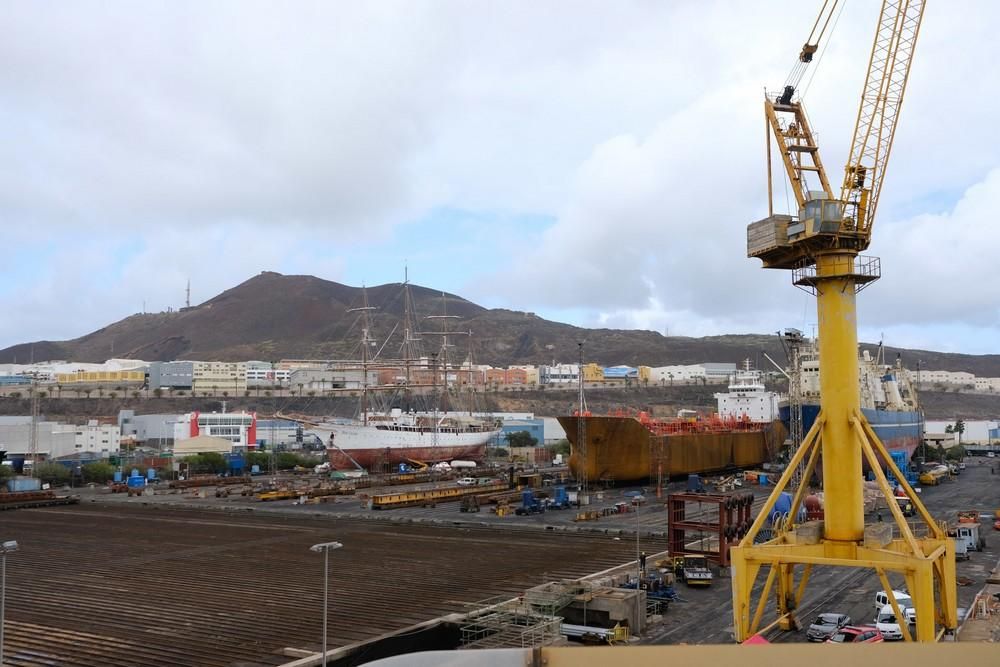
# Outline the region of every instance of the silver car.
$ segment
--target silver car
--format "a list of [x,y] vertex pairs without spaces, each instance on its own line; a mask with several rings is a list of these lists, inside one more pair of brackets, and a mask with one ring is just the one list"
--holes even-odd
[[851,624],[851,618],[845,615],[834,613],[823,613],[818,616],[809,627],[806,634],[808,640],[814,642],[824,642],[828,639],[841,628]]

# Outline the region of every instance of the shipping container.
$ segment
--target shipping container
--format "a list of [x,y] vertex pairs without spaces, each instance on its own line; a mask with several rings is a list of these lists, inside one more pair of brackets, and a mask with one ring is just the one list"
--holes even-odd
[[6,485],[9,492],[31,492],[40,490],[41,486],[41,483],[39,479],[28,477],[17,477],[7,481]]

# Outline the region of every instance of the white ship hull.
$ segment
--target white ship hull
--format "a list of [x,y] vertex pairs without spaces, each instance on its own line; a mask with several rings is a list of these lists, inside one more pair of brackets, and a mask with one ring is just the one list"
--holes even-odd
[[410,463],[419,462],[428,464],[459,459],[464,460],[480,461],[484,460],[487,445],[499,436],[500,430],[440,430],[436,433],[431,429],[395,428],[391,426],[379,427],[373,425],[347,424],[329,424],[310,427],[309,432],[321,438],[326,445],[329,462],[335,468],[348,468],[361,467],[370,469],[386,464]]
[[327,446],[347,451],[366,449],[383,449],[387,447],[403,449],[435,447],[464,447],[485,445],[498,436],[500,430],[468,431],[451,431],[444,429],[434,433],[433,429],[426,428],[422,430],[407,428],[398,428],[356,424],[321,424],[309,428],[308,431],[321,438]]

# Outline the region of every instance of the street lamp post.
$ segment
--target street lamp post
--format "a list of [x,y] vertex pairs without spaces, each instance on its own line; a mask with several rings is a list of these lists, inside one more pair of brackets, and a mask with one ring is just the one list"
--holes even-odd
[[19,548],[17,541],[6,541],[0,544],[0,667],[4,664],[4,636],[5,614],[6,560],[7,554],[18,552]]
[[[344,545],[338,542],[328,542],[314,545],[310,547],[311,551],[324,553],[324,578],[323,611],[322,654],[322,665],[326,665],[327,651],[328,601],[328,578],[329,552],[340,548]],[[2,661],[0,661],[0,667],[2,667]]]

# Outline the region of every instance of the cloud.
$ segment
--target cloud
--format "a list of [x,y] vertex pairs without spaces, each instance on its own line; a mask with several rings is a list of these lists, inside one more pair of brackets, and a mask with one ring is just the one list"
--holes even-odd
[[[0,165],[0,240],[9,248],[31,248],[34,263],[15,258],[1,303],[20,318],[0,326],[0,344],[79,335],[142,307],[177,305],[188,275],[205,298],[266,268],[350,280],[397,279],[408,256],[434,266],[434,287],[462,293],[491,305],[579,314],[576,323],[652,327],[678,334],[762,331],[814,321],[810,303],[781,272],[762,271],[745,257],[744,226],[765,213],[760,88],[782,83],[817,7],[789,1],[778,16],[749,3],[718,1],[678,3],[621,2],[471,3],[447,0],[367,3],[174,2],[76,3],[55,12],[37,3],[11,4],[0,27],[0,136],[7,158]],[[973,342],[973,332],[998,330],[978,283],[941,309],[901,292],[914,287],[894,281],[897,266],[924,266],[931,235],[973,219],[956,204],[1000,165],[1000,128],[992,119],[998,76],[988,67],[1000,5],[981,3],[976,21],[935,6],[928,7],[871,252],[885,256],[886,279],[863,294],[861,316],[873,326],[937,324]],[[858,3],[846,8],[806,94],[808,107],[833,179],[846,151],[878,6]],[[950,255],[979,257],[990,230],[948,236]],[[968,275],[935,265],[933,295]],[[954,337],[941,332],[937,346]]]

